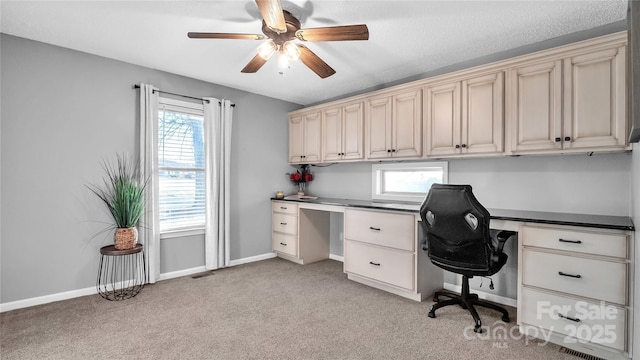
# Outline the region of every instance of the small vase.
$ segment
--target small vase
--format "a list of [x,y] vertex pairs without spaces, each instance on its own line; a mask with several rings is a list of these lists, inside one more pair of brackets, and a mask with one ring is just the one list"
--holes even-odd
[[131,227],[129,228],[116,228],[114,236],[114,242],[116,250],[125,250],[134,248],[136,246],[138,239],[138,232],[136,227]]

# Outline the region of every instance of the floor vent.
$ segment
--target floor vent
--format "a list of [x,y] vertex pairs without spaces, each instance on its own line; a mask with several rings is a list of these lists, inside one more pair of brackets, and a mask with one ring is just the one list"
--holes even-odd
[[569,354],[583,359],[590,360],[607,360],[602,358],[576,351],[565,347],[561,347],[559,351],[563,353]]
[[204,277],[209,276],[214,274],[214,272],[213,270],[205,272],[196,274],[191,276],[193,280],[194,279],[198,279]]

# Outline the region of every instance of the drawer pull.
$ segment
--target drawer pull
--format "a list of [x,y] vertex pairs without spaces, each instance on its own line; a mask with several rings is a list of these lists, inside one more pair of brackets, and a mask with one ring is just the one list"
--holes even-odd
[[287,210],[285,209],[289,209],[288,208],[284,206],[280,206],[280,209]]
[[558,316],[565,319],[576,322],[581,322],[581,320],[579,319],[566,316],[559,313],[558,312]]
[[370,227],[369,228],[371,230],[378,231],[382,230],[380,228]]
[[283,225],[287,225],[287,223],[286,222],[282,222],[279,224]]
[[376,266],[380,266],[380,263],[376,263],[372,261],[370,261],[369,264]]
[[558,272],[559,275],[568,277],[577,278],[581,278],[581,275],[577,274],[577,275],[568,274],[563,272]]
[[280,245],[285,246],[287,246],[287,244],[282,242],[280,242]]
[[559,242],[569,243],[580,244],[583,242],[579,240],[570,240],[559,238]]

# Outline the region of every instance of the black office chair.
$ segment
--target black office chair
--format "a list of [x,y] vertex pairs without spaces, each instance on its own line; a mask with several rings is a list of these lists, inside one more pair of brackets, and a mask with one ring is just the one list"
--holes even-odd
[[[478,201],[473,194],[471,185],[451,185],[433,184],[420,209],[421,218],[426,230],[426,238],[422,249],[427,251],[430,259],[435,265],[449,271],[462,275],[462,290],[460,295],[441,291],[435,293],[434,299],[437,303],[432,306],[428,314],[430,318],[435,318],[435,311],[441,307],[457,304],[469,310],[475,321],[474,332],[482,333],[481,320],[474,306],[478,305],[496,310],[502,313],[502,321],[510,322],[507,310],[496,304],[478,298],[478,294],[471,294],[469,290],[469,279],[475,276],[491,276],[500,270],[507,261],[508,256],[502,252],[505,241],[518,233],[511,231],[503,231],[489,230],[490,214]],[[440,300],[441,295],[449,300]]]

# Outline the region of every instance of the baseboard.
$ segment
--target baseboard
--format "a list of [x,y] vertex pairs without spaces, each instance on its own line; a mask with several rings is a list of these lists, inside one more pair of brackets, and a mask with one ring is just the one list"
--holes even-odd
[[260,261],[268,259],[277,257],[277,256],[274,252],[270,252],[265,254],[249,257],[230,261],[230,266],[234,266],[253,262]]
[[59,293],[37,297],[0,304],[0,312],[4,312],[24,308],[43,304],[75,298],[83,296],[98,294],[95,286],[88,288],[75,290]]
[[193,275],[194,274],[201,273],[207,271],[205,267],[206,266],[198,266],[200,267],[195,267],[193,268],[176,271],[173,272],[161,273],[158,278],[158,281],[161,281],[180,277]]
[[[94,286],[89,288],[81,289],[48,295],[26,299],[0,304],[0,312],[4,312],[59,301],[66,300],[78,297],[97,294],[97,290]],[[158,278],[158,281],[162,281],[179,277],[188,276],[206,271],[204,266],[203,266],[166,273],[161,273]],[[268,253],[266,254],[240,259],[230,261],[230,266],[234,266],[252,262],[264,260],[276,257],[276,253]]]
[[[473,289],[472,292],[478,295],[479,298],[483,299],[504,305],[513,307],[517,307],[517,300],[501,296],[480,291]],[[460,293],[462,289],[460,285],[457,285],[445,282],[443,285],[444,289],[458,293]]]
[[330,254],[329,257],[330,259],[335,260],[341,262],[345,263],[344,262],[344,256],[334,255],[336,254]]

